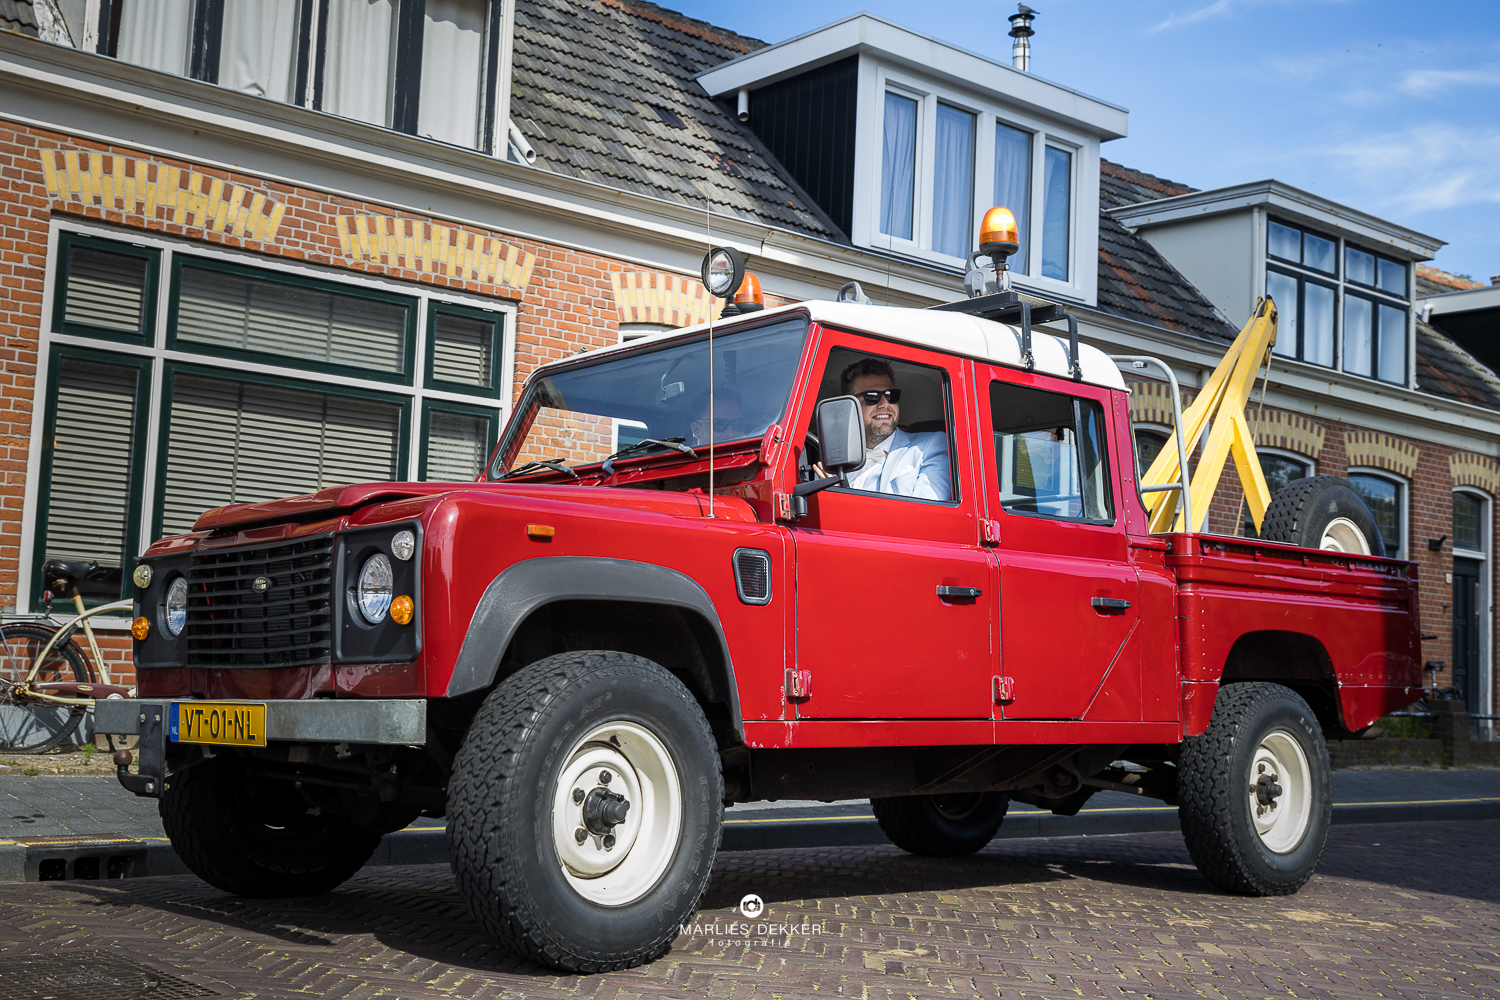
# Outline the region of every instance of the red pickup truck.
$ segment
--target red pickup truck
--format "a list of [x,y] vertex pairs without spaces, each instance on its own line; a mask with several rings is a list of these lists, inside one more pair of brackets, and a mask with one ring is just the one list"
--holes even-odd
[[1148,534],[1124,381],[1115,361],[1087,346],[967,312],[808,302],[660,335],[548,364],[531,376],[486,471],[474,484],[378,483],[208,511],[189,534],[156,541],[135,567],[137,699],[99,703],[98,730],[140,735],[138,766],[117,757],[125,786],[155,797],[176,851],[199,876],[231,893],[271,897],[325,892],[360,869],[383,835],[421,816],[447,816],[453,871],[477,921],[504,943],[551,965],[582,972],[628,967],[663,955],[706,891],[726,802],[867,797],[891,841],[916,854],[967,855],[993,838],[1012,799],[1072,815],[1099,789],[1125,790],[1177,804],[1190,853],[1207,879],[1232,892],[1290,894],[1311,877],[1331,821],[1327,739],[1347,739],[1421,695],[1416,566],[1383,557],[1370,514],[1343,479],[1302,480],[1275,497],[1267,533],[1309,545],[1192,533]]

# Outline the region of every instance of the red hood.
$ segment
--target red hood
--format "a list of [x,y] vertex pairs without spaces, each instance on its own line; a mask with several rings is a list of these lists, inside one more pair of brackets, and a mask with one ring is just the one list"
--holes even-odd
[[[374,503],[443,495],[456,492],[477,492],[651,510],[683,516],[705,516],[708,512],[706,495],[663,491],[548,484],[432,483],[387,482],[330,487],[312,494],[250,504],[230,505],[210,510],[199,517],[192,528],[196,533],[237,530],[260,524],[329,518]],[[747,521],[757,520],[751,507],[742,499],[716,497],[716,516]]]

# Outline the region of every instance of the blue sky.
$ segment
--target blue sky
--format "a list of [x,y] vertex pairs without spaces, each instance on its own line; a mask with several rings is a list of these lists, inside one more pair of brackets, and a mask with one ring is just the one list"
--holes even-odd
[[[1032,72],[1130,109],[1129,136],[1102,147],[1110,159],[1202,189],[1272,177],[1447,241],[1432,263],[1486,283],[1500,271],[1500,0],[1401,2],[1390,0],[1029,0],[1036,11]],[[988,0],[762,0],[741,4],[692,0],[656,0],[664,6],[767,41],[782,40],[861,10],[1007,62],[1011,51],[1006,17],[1016,5]]]

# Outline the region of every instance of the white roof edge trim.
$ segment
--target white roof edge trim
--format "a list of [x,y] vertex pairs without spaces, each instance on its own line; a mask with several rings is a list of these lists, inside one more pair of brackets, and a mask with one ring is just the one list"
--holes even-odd
[[1427,296],[1416,297],[1415,302],[1419,310],[1425,306],[1431,306],[1431,313],[1435,315],[1495,308],[1500,305],[1500,287],[1492,286],[1485,286],[1479,288],[1453,291]]
[[[958,312],[809,300],[717,322],[712,327],[727,333],[746,321],[758,321],[769,316],[807,313],[814,322],[858,333],[864,333],[942,352],[1021,369],[1021,329]],[[1070,380],[1067,339],[1037,328],[1032,328],[1034,371]],[[1079,359],[1083,383],[1123,391],[1126,387],[1121,371],[1102,350],[1080,343]],[[676,330],[665,331],[586,353],[589,361],[614,352],[701,334],[711,328],[708,323]],[[546,375],[550,370],[570,365],[583,357],[577,355],[537,367],[529,380]]]

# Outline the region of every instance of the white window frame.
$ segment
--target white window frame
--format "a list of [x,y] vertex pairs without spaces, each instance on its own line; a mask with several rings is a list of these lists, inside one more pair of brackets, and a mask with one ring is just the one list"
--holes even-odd
[[[1455,542],[1452,548],[1452,557],[1471,559],[1481,563],[1479,598],[1481,628],[1479,647],[1479,661],[1480,679],[1479,703],[1486,708],[1484,714],[1493,714],[1494,696],[1494,666],[1492,658],[1493,628],[1493,601],[1492,594],[1493,568],[1488,557],[1493,538],[1493,521],[1494,497],[1479,488],[1460,486],[1453,489],[1454,494],[1464,494],[1481,500],[1480,535],[1482,550],[1460,549]],[[1480,726],[1492,734],[1496,724],[1491,720],[1479,720]],[[1449,580],[1449,592],[1451,596],[1451,574]]]
[[1385,479],[1401,486],[1397,514],[1401,532],[1402,543],[1394,558],[1408,560],[1411,546],[1409,509],[1411,500],[1412,480],[1384,468],[1365,466],[1351,466],[1346,469],[1345,476],[1362,475]]
[[[35,553],[47,389],[53,345],[81,347],[150,361],[151,384],[143,446],[145,450],[138,529],[140,554],[152,543],[165,365],[170,361],[188,363],[204,369],[222,369],[230,378],[239,373],[252,373],[309,383],[357,388],[408,399],[411,414],[406,466],[399,471],[408,482],[418,480],[423,409],[429,399],[494,409],[500,433],[511,412],[515,380],[516,302],[452,292],[432,285],[403,282],[356,273],[316,267],[136,230],[123,230],[69,218],[54,218],[49,230],[20,542],[16,611],[21,614],[32,612],[30,575]],[[266,272],[310,278],[326,284],[384,291],[415,299],[417,310],[411,384],[330,374],[310,368],[225,357],[167,347],[172,254],[179,252],[201,259],[215,259]],[[64,232],[147,247],[160,251],[154,328],[143,345],[52,331],[53,305],[57,291],[59,241]],[[429,303],[444,302],[504,314],[505,329],[500,359],[500,390],[495,399],[424,387]],[[93,618],[96,627],[129,628],[129,618]]]
[[[1025,273],[1014,272],[1017,283],[1075,300],[1084,294],[1088,284],[1081,278],[1086,261],[1081,249],[1079,181],[1087,146],[1086,138],[1027,115],[890,67],[876,64],[871,98],[863,109],[872,126],[863,132],[871,155],[861,158],[867,163],[866,206],[862,209],[856,200],[853,242],[939,266],[958,269],[967,268],[967,257],[955,257],[932,250],[936,113],[939,102],[975,115],[975,155],[971,229],[976,239],[984,213],[992,206],[996,124],[1002,124],[1031,134],[1030,197]],[[914,191],[913,241],[892,237],[881,231],[881,193],[884,189],[882,145],[884,132],[884,102],[887,91],[918,101]],[[1068,278],[1065,282],[1040,276],[1045,150],[1049,145],[1070,153]],[[857,177],[856,192],[863,187]]]

